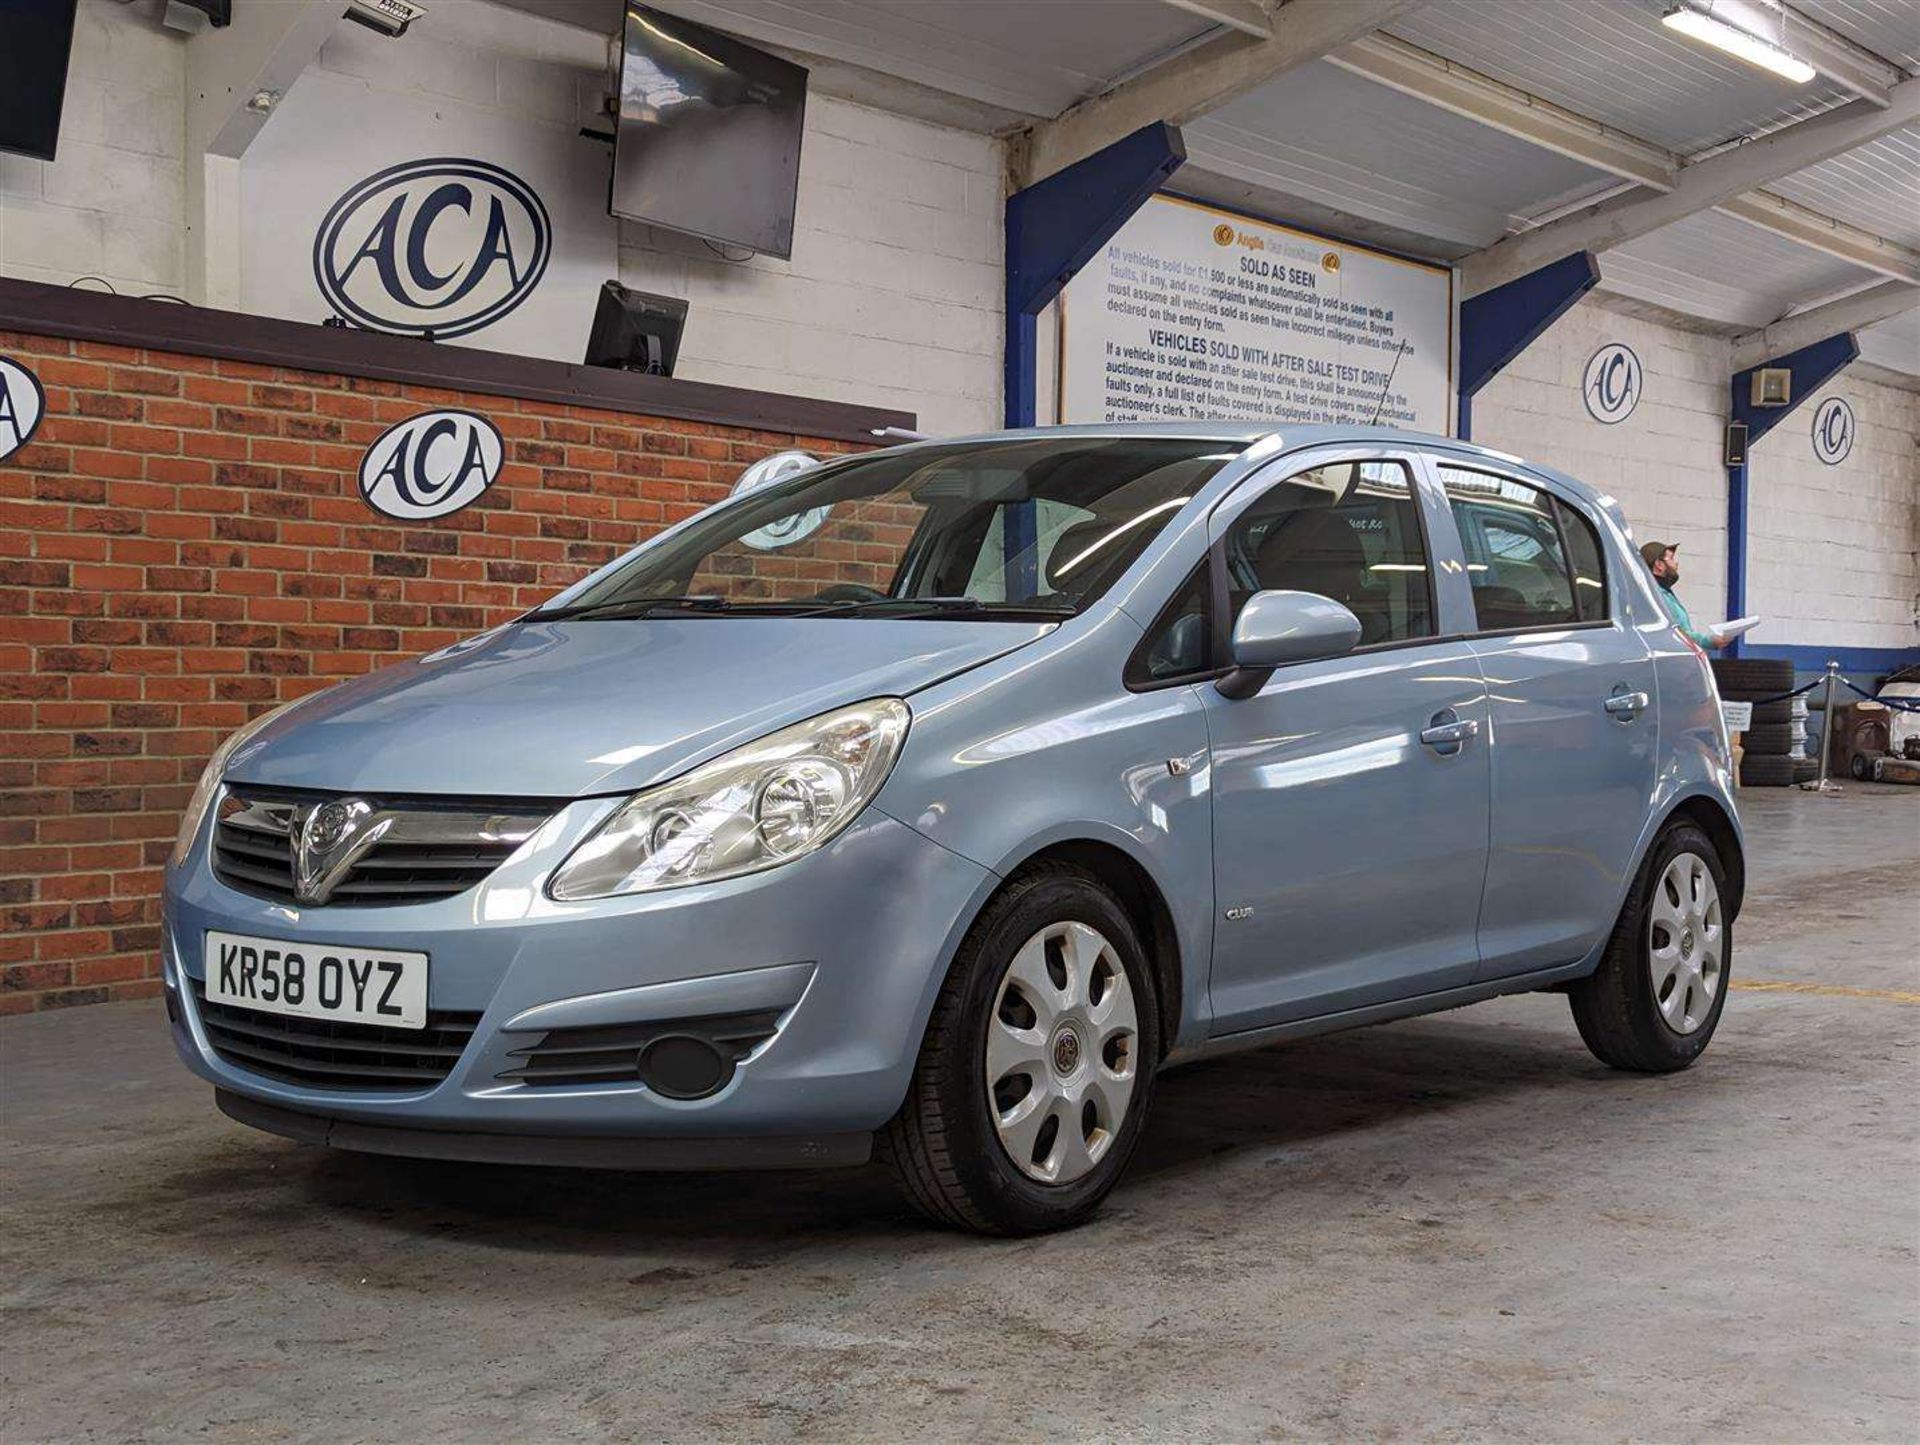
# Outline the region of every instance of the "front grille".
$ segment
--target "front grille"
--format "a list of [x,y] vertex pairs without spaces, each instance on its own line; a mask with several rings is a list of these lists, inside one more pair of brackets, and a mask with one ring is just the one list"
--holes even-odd
[[615,1025],[560,1028],[548,1031],[536,1042],[509,1052],[519,1063],[496,1076],[534,1087],[646,1081],[643,1057],[651,1044],[664,1039],[693,1037],[709,1044],[723,1062],[726,1073],[778,1030],[779,1011],[764,1011]]
[[204,981],[192,978],[191,985],[203,1027],[214,1050],[225,1062],[251,1073],[291,1083],[335,1090],[417,1092],[445,1080],[468,1044],[481,1016],[479,1012],[429,1010],[426,1029],[415,1030],[291,1017],[238,1008],[206,999]]
[[[463,892],[484,880],[545,822],[557,806],[517,802],[495,812],[482,803],[434,800],[380,801],[353,799],[364,805],[356,819],[357,836],[371,843],[342,845],[352,860],[320,895],[297,901],[338,905],[396,905],[435,901]],[[296,844],[309,816],[338,795],[241,788],[230,789],[221,804],[213,838],[213,865],[216,876],[233,888],[278,900],[296,901],[294,859]]]

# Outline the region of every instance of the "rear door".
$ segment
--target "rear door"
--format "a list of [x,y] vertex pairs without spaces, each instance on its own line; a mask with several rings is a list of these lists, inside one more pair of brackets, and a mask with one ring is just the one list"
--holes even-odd
[[1491,727],[1492,811],[1486,885],[1479,924],[1480,980],[1510,976],[1577,960],[1602,940],[1611,926],[1654,786],[1658,731],[1654,669],[1648,648],[1614,602],[1620,579],[1611,578],[1599,532],[1579,508],[1536,479],[1438,457],[1433,460],[1456,528],[1476,619],[1468,641],[1487,683]]

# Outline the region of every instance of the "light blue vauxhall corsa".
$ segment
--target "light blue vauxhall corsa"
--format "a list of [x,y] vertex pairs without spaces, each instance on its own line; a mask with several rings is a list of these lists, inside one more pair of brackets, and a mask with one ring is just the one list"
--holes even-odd
[[1715,690],[1703,657],[1672,628],[1636,558],[1617,504],[1560,474],[1470,445],[1380,429],[1198,425],[1051,429],[922,444],[835,461],[736,496],[670,530],[508,626],[258,718],[219,749],[195,793],[166,878],[165,980],[175,1042],[229,1115],[265,1130],[351,1149],[446,1158],[660,1168],[857,1164],[877,1149],[918,1209],[951,1225],[1006,1234],[1071,1225],[1095,1209],[1133,1153],[1163,1064],[1530,990],[1565,989],[1583,1039],[1606,1064],[1648,1072],[1683,1068],[1703,1051],[1722,1011],[1745,871]]

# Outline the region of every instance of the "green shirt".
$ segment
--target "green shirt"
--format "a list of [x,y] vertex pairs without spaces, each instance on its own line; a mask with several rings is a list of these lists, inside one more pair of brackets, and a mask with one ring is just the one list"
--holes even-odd
[[1663,606],[1679,630],[1703,649],[1712,650],[1716,645],[1710,637],[1695,630],[1692,626],[1689,613],[1674,589],[1658,583],[1656,578],[1657,589]]

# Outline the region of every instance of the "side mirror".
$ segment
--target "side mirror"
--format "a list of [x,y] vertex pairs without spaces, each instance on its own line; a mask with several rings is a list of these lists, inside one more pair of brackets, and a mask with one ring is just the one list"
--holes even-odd
[[1246,602],[1234,627],[1230,646],[1235,668],[1216,682],[1217,691],[1231,699],[1242,699],[1256,694],[1275,668],[1287,664],[1342,656],[1358,645],[1362,631],[1360,621],[1347,607],[1323,595],[1289,590],[1266,590],[1256,594]]

